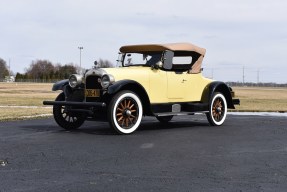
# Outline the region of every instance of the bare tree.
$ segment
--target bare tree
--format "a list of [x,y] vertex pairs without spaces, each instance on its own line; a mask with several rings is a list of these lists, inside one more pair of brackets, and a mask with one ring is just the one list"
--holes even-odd
[[115,66],[111,63],[111,62],[107,60],[99,59],[98,63],[98,67],[103,68],[111,68]]
[[65,79],[69,78],[71,74],[75,74],[77,71],[77,70],[74,64],[70,63],[71,64],[67,64],[63,66],[60,66],[59,71],[58,71],[60,75],[60,78],[65,78]]
[[9,71],[6,64],[6,60],[5,62],[1,57],[0,60],[0,79],[2,79],[6,77],[4,76],[9,76]]
[[49,79],[53,78],[54,71],[54,67],[52,63],[50,61],[46,60],[38,60],[35,62],[33,61],[30,65],[28,69],[26,70],[26,74],[27,74],[29,78],[36,79]]
[[[24,74],[18,73],[17,72],[16,79],[18,81],[30,79],[33,80],[41,80],[49,82],[49,81],[59,79],[65,79],[69,78],[71,74],[80,73],[75,65],[76,64],[70,63],[66,64],[63,66],[59,63],[54,64],[51,62],[47,60],[36,60],[31,63]],[[107,68],[114,67],[114,65],[109,61],[100,59],[98,63],[98,66],[103,68]],[[84,73],[85,69],[82,68],[80,72],[82,74]]]
[[77,70],[74,64],[73,63],[69,63],[63,66],[60,63],[54,64],[47,60],[36,60],[38,61],[33,61],[30,65],[25,74],[21,74],[19,72],[16,79],[20,79],[22,78],[26,79],[43,80],[49,81],[55,79],[64,79],[62,78],[68,79],[71,74],[75,74]]

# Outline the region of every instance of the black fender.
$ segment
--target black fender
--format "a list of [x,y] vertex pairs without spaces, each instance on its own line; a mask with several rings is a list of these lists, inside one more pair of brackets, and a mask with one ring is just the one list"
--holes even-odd
[[67,79],[65,79],[63,80],[58,81],[55,83],[54,84],[52,88],[52,91],[63,90],[65,86],[69,84],[69,80]]
[[144,87],[139,83],[135,81],[131,80],[122,80],[115,82],[113,85],[109,86],[107,92],[109,95],[113,95],[123,90],[130,90],[136,93],[140,98],[141,99],[145,115],[150,115],[152,114],[150,106],[150,102],[149,97]]
[[68,86],[69,82],[69,80],[68,79],[64,79],[64,80],[57,81],[56,84],[55,82],[52,88],[52,91],[56,91],[59,90],[63,91],[63,93],[65,96],[65,100],[67,100],[67,99],[71,94],[72,96],[72,90],[70,86]]
[[74,89],[69,86],[69,81],[70,80],[67,79],[63,80],[56,82],[53,86],[52,90],[55,91],[59,90],[63,91],[63,92],[65,96],[65,100],[68,101],[74,101],[81,102],[83,101],[85,96],[84,93],[84,89]]
[[212,96],[215,92],[219,92],[223,94],[226,99],[227,105],[228,108],[235,109],[232,99],[231,90],[230,92],[230,87],[229,87],[223,82],[218,81],[214,81],[212,82],[206,86],[203,92],[202,96],[201,101],[205,103],[210,103],[212,98]]

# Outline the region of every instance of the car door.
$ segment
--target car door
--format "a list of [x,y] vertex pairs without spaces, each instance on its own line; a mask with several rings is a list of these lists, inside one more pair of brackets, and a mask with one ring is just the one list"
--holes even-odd
[[168,85],[167,78],[167,72],[159,69],[158,70],[154,69],[155,70],[150,69],[149,76],[149,83],[150,81],[149,88],[150,86],[149,93],[149,98],[151,103],[166,103],[168,102],[167,91],[167,83]]
[[188,79],[187,75],[189,75],[185,72],[180,72],[170,71],[168,72],[167,73],[167,83],[168,81],[167,90],[167,95],[170,103],[171,102],[183,102],[186,97],[186,92],[188,84]]

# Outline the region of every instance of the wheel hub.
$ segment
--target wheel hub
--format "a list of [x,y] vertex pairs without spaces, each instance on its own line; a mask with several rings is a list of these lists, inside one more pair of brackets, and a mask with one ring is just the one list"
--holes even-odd
[[220,113],[222,111],[220,107],[217,107],[216,110],[217,113]]
[[117,123],[123,128],[128,128],[132,127],[135,123],[138,117],[137,116],[137,104],[133,99],[129,98],[125,98],[119,103],[117,107],[116,112]]
[[129,109],[125,109],[123,115],[127,117],[130,117],[132,113],[131,112]]

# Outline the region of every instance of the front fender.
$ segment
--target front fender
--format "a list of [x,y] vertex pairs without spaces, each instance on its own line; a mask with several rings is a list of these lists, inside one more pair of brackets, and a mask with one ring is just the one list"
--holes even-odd
[[59,81],[55,83],[54,84],[52,88],[52,91],[63,90],[64,87],[69,84],[69,80],[68,79],[64,79],[64,80]]
[[135,92],[140,98],[142,102],[144,111],[144,114],[148,115],[152,114],[150,107],[150,102],[149,97],[145,89],[142,85],[135,81],[131,80],[121,80],[116,82],[108,88],[107,93],[110,95],[116,94],[118,92],[122,90],[129,90]]
[[113,85],[109,86],[107,92],[108,90],[108,94],[114,94],[121,90],[128,85],[130,85],[142,88],[144,91],[144,89],[138,82],[131,80],[122,80],[115,82]]
[[216,92],[220,92],[224,95],[226,99],[227,105],[228,108],[235,109],[232,99],[232,96],[229,87],[223,82],[217,81],[213,81],[215,82],[212,82],[206,86],[203,92],[201,100],[202,101],[206,103],[210,103],[211,101],[212,95]]

